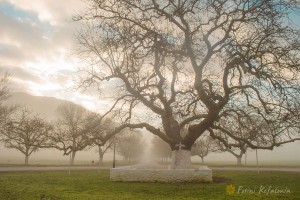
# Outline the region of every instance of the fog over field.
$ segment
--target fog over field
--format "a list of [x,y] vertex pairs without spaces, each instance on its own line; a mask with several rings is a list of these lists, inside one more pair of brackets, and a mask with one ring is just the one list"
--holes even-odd
[[[300,156],[298,152],[300,151],[300,143],[298,142],[296,143],[288,144],[281,147],[277,148],[272,151],[264,150],[258,150],[259,163],[271,163],[273,162],[277,164],[282,163],[283,165],[291,163],[300,163]],[[37,152],[32,154],[29,161],[31,163],[38,163],[42,164],[45,163],[66,164],[70,161],[68,156],[63,156],[61,151],[54,150],[41,150]],[[1,146],[0,151],[0,164],[18,163],[21,164],[24,162],[24,156],[19,151],[7,149]],[[206,158],[205,156],[205,161],[210,162],[218,163],[218,162],[222,163],[223,162],[235,164],[237,160],[229,153],[210,153]],[[93,160],[97,162],[98,158],[97,148],[93,148],[85,151],[78,152],[76,156],[76,162],[80,163],[84,160],[84,163],[89,163]],[[251,162],[252,164],[256,162],[255,152],[256,151],[252,150],[247,152],[247,162]],[[104,161],[111,161],[113,157],[111,152],[104,155]],[[200,158],[194,155],[191,160],[200,162]],[[122,160],[122,157],[118,156],[116,160]],[[244,163],[244,156],[241,162]]]
[[[14,105],[21,105],[27,107],[50,121],[55,120],[57,116],[57,112],[56,108],[61,104],[67,102],[65,101],[49,97],[34,96],[24,93],[12,93],[12,94],[7,104]],[[268,163],[272,162],[279,163],[300,163],[300,141],[288,144],[276,148],[272,151],[266,150],[258,150],[259,163]],[[69,161],[69,156],[63,156],[62,151],[54,150],[42,149],[30,156],[30,163],[50,163],[67,164]],[[13,149],[8,149],[1,145],[0,150],[0,164],[19,163],[23,163],[24,155]],[[92,160],[97,161],[98,159],[98,155],[97,148],[93,148],[78,152],[76,156],[76,161],[79,163],[83,162],[89,164]],[[225,153],[210,153],[204,160],[208,162],[223,162],[235,164],[237,159],[229,153],[223,152]],[[247,150],[247,162],[256,162],[255,150]],[[144,130],[143,134],[144,136],[144,140],[148,146],[151,145],[152,134],[149,133]],[[103,156],[105,161],[111,161],[113,157],[112,152],[109,152]],[[201,160],[198,156],[193,156],[192,160],[197,162]],[[117,156],[117,160],[122,160],[122,157]],[[245,156],[241,161],[244,163]]]

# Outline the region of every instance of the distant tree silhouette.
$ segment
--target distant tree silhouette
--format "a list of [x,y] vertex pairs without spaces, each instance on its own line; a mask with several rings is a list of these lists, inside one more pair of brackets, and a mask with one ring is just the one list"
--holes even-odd
[[52,132],[53,128],[50,124],[42,118],[37,115],[35,115],[31,112],[26,109],[27,108],[22,108],[15,113],[9,120],[7,120],[4,126],[3,138],[2,140],[5,146],[5,147],[15,149],[19,151],[25,155],[25,165],[28,165],[28,160],[31,154],[39,150],[40,146],[44,145],[48,141],[48,137],[49,132]]
[[71,103],[67,103],[61,105],[57,108],[58,118],[55,123],[54,130],[48,137],[50,138],[51,142],[43,147],[55,148],[64,152],[64,155],[71,155],[70,165],[74,165],[75,156],[77,152],[85,149],[91,146],[93,141],[92,140],[90,122],[90,118],[92,114],[84,108],[78,105]]
[[0,79],[0,128],[0,142],[1,140],[1,133],[3,132],[3,128],[6,121],[9,116],[15,111],[17,107],[15,106],[9,106],[4,103],[8,100],[8,99],[10,96],[9,81],[10,83],[10,75],[7,73],[5,73]]
[[114,130],[115,126],[115,124],[111,119],[107,118],[103,120],[101,119],[101,115],[95,113],[91,115],[89,120],[92,140],[94,145],[98,147],[99,159],[99,165],[101,166],[103,163],[103,159],[104,155],[107,151],[111,150],[116,143],[118,143],[118,137],[116,136],[111,137],[113,138],[105,138],[106,135]]
[[119,136],[118,139],[117,148],[117,152],[122,156],[124,160],[128,161],[129,165],[133,160],[137,160],[140,158],[144,151],[144,144],[141,135],[136,133],[132,134],[128,133],[123,136]]
[[171,158],[171,154],[172,152],[170,146],[164,141],[158,137],[153,137],[152,141],[152,145],[151,154],[152,152],[154,156],[161,158],[163,163],[168,161],[169,158]]
[[204,157],[206,157],[209,153],[210,152],[214,151],[216,147],[216,144],[214,140],[208,135],[201,135],[196,141],[192,147],[191,151],[191,155],[195,155],[200,157],[202,162],[203,165],[204,163]]

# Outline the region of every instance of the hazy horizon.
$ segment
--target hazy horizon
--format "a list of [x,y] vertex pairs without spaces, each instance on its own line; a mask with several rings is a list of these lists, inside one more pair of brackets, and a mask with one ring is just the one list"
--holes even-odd
[[[48,98],[48,97],[33,96],[25,93],[13,93],[10,103],[13,104],[18,104],[22,103],[30,108],[35,112],[39,113],[45,116],[48,114],[50,117],[50,119],[55,119],[56,106],[60,104],[58,103],[66,102],[52,97]],[[286,144],[277,148],[275,147],[273,151],[267,150],[258,150],[258,154],[259,162],[287,162],[291,161],[293,162],[300,163],[300,156],[298,152],[300,152],[300,140],[295,142]],[[31,160],[32,161],[53,161],[57,160],[58,162],[69,163],[69,156],[63,156],[63,152],[56,150],[48,150],[42,149],[37,152],[32,154],[29,159],[29,164]],[[1,145],[0,148],[0,163],[22,163],[24,159],[23,154],[13,149],[8,149]],[[221,153],[210,153],[206,158],[205,156],[205,161],[210,162],[230,162],[235,165],[237,159],[231,154],[227,152]],[[97,148],[92,148],[91,150],[87,150],[81,151],[76,154],[75,163],[78,161],[91,162],[92,160],[97,161],[98,157]],[[255,150],[247,150],[247,162],[256,162]],[[151,133],[147,133],[143,132],[144,140],[148,142],[148,146],[152,137],[153,137]],[[104,160],[108,161],[112,161],[112,153],[108,153],[104,155]],[[201,159],[197,156],[192,156],[193,161],[200,161]],[[116,159],[123,160],[120,156]],[[244,163],[244,155],[241,162]]]
[[[295,164],[300,165],[300,156],[298,152],[300,152],[300,142],[298,141],[293,143],[287,144],[276,148],[272,151],[268,150],[258,150],[258,157],[259,163],[280,163],[284,164],[285,163],[289,164],[291,162]],[[68,164],[69,160],[69,156],[63,156],[63,152],[53,149],[42,149],[32,154],[29,159],[29,164],[36,163],[43,164],[43,162],[48,161],[54,163],[59,163]],[[24,160],[24,155],[16,150],[12,149],[8,149],[1,145],[0,146],[0,164],[9,164],[16,163],[22,164]],[[221,163],[223,162],[228,163],[235,165],[236,163],[236,158],[231,154],[227,152],[218,153],[214,153],[210,152],[204,159],[206,162]],[[75,160],[75,164],[79,164],[82,162],[86,163],[90,163],[93,161],[97,162],[99,158],[96,146],[88,150],[81,151],[77,152]],[[256,160],[255,150],[247,150],[247,162],[254,164]],[[104,161],[112,161],[113,157],[112,151],[104,154]],[[146,133],[144,139],[148,141],[148,146],[150,142],[152,137],[150,133]],[[200,162],[201,160],[199,156],[193,156],[192,161],[196,162]],[[123,159],[120,155],[116,156],[117,161]],[[242,161],[243,165],[245,160],[245,156],[243,156]],[[149,157],[149,154],[144,156]],[[155,159],[160,160],[160,157]]]

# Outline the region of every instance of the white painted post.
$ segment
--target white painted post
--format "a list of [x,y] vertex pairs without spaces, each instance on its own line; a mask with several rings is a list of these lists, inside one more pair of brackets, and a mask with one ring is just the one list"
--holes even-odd
[[259,168],[258,161],[258,157],[257,148],[256,150],[256,155],[257,169],[257,173],[259,174],[260,173]]
[[70,158],[69,169],[69,173],[68,173],[70,176],[71,172],[71,161],[72,163],[71,159],[72,161],[71,154],[70,152]]
[[247,163],[247,151],[245,151],[245,167]]

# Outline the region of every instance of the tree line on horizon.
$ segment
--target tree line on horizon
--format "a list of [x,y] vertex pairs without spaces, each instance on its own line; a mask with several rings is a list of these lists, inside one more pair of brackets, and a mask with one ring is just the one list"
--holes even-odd
[[[87,110],[79,105],[69,102],[60,104],[57,109],[57,119],[52,121],[46,120],[45,118],[23,106],[16,105],[10,106],[4,103],[10,98],[9,84],[10,75],[6,74],[0,79],[0,122],[1,126],[0,133],[0,141],[7,148],[15,149],[25,155],[25,165],[29,165],[29,156],[40,149],[56,149],[63,152],[63,155],[70,156],[70,165],[74,165],[75,156],[77,152],[93,147],[98,147],[99,159],[99,164],[103,163],[103,155],[116,144],[117,152],[127,160],[138,158],[136,152],[141,152],[142,138],[137,134],[127,130],[127,132],[123,131],[121,136],[110,138],[104,138],[106,132],[114,128],[113,120],[108,119],[100,123],[100,115],[96,113]],[[127,141],[136,141],[130,143]]]

